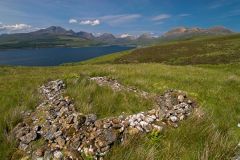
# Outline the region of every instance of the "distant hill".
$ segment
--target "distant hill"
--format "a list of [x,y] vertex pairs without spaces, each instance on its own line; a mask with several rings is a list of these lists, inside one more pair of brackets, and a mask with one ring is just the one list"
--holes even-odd
[[180,27],[173,29],[165,33],[162,37],[162,39],[181,39],[194,37],[199,36],[205,36],[220,35],[224,35],[233,34],[234,32],[224,27],[218,26],[220,27],[214,27],[207,29],[200,28],[196,27],[192,28]]
[[74,32],[73,30],[67,30],[61,27],[57,26],[52,26],[47,28],[28,33],[6,34],[0,35],[0,49],[23,48],[32,48],[55,47],[81,47],[85,46],[108,45],[136,45],[145,46],[159,43],[173,40],[190,38],[198,36],[215,35],[221,35],[232,34],[232,31],[223,27],[215,27],[207,29],[195,28],[188,28],[182,27],[171,30],[166,33],[161,37],[158,38],[146,33],[136,37],[128,35],[125,35],[117,37],[110,33],[105,33],[99,36],[95,36],[91,33],[86,32],[82,31],[78,32]]
[[236,34],[232,35],[216,36],[212,37],[198,38],[190,40],[184,40],[171,42],[150,47],[142,48],[137,49],[128,54],[122,56],[113,61],[116,63],[160,63],[180,65],[208,64],[214,64],[229,63],[240,62],[240,55],[239,51],[240,47],[240,34]]

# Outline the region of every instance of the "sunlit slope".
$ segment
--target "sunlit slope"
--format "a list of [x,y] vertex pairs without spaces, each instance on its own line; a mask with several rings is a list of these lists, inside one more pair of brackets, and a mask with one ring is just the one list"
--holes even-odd
[[238,62],[240,61],[240,34],[236,34],[229,36],[223,36],[204,38],[200,38],[191,40],[171,42],[170,43],[149,47],[137,49],[130,53],[131,54],[124,55],[113,61],[116,63],[147,63],[151,62],[160,63],[182,65],[207,64],[222,64]]

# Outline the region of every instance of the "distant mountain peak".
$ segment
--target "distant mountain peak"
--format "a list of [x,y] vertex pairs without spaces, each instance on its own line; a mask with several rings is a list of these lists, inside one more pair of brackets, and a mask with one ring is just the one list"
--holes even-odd
[[207,30],[209,30],[213,32],[217,32],[228,33],[232,33],[234,32],[229,29],[223,26],[214,26],[216,27],[212,27]]
[[66,35],[73,35],[74,33],[74,31],[70,30],[69,31],[59,26],[50,26],[50,27],[43,29],[37,30],[39,31],[32,32],[32,34],[51,34]]
[[226,28],[221,26],[215,26],[217,27],[212,27],[208,29],[205,29],[197,27],[188,28],[186,27],[178,27],[173,29],[169,31],[164,34],[164,37],[173,37],[184,36],[189,35],[187,36],[196,35],[221,35],[235,33],[229,29]]
[[98,40],[105,41],[112,41],[116,39],[116,38],[113,34],[109,33],[104,33],[98,37],[97,38]]
[[77,35],[77,36],[81,38],[91,40],[95,38],[93,34],[91,33],[86,32],[82,31],[79,32],[75,34]]
[[66,29],[63,28],[59,26],[51,26],[45,29],[43,29],[43,30],[56,33],[66,32]]
[[109,33],[104,33],[101,35],[99,36],[106,37],[115,37],[113,34]]
[[139,40],[143,40],[152,39],[154,38],[152,34],[148,33],[145,33],[141,34],[138,38]]

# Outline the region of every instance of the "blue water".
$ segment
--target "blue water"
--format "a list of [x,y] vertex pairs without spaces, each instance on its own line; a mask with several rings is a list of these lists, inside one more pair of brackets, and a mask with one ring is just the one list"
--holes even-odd
[[23,49],[5,50],[1,50],[0,53],[0,65],[12,65],[17,66],[15,65],[28,66],[54,66],[59,65],[65,63],[73,62],[77,62],[109,54],[116,52],[132,49],[134,47],[120,46],[104,46],[100,47],[94,47],[72,48],[52,48],[30,49]]

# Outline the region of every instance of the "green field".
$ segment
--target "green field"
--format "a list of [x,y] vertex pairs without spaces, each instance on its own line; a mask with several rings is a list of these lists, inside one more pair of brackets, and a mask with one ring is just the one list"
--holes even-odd
[[[167,65],[170,64],[188,64],[186,59],[182,58],[180,63],[179,59],[173,60],[168,60],[169,55],[174,55],[180,52],[183,53],[180,46],[184,44],[185,48],[190,45],[197,45],[187,52],[187,58],[192,51],[192,57],[211,54],[210,57],[214,55],[211,47],[205,48],[206,39],[203,40],[176,42],[155,47],[160,49],[172,48],[166,51],[167,55],[160,56],[159,61],[153,62],[166,62],[168,64],[158,63],[150,63],[148,57],[152,56],[157,59],[160,52],[151,52],[151,48],[138,49],[138,50],[109,55],[72,65],[53,67],[0,67],[0,157],[3,159],[10,159],[14,152],[16,152],[14,140],[10,132],[14,125],[21,120],[20,111],[25,110],[34,109],[39,102],[38,87],[45,82],[59,78],[64,80],[67,84],[67,92],[66,94],[74,98],[78,111],[85,113],[96,113],[98,117],[105,117],[113,115],[118,115],[123,112],[130,113],[134,113],[151,108],[151,102],[139,98],[130,93],[120,92],[114,92],[109,88],[103,88],[98,86],[94,83],[87,80],[87,76],[107,76],[118,79],[122,84],[134,86],[152,93],[161,93],[170,88],[183,90],[196,100],[204,112],[204,117],[200,119],[195,117],[192,117],[182,123],[178,129],[169,128],[158,136],[152,133],[143,136],[135,137],[124,144],[114,146],[112,151],[107,155],[106,159],[126,159],[124,160],[146,159],[150,160],[155,159],[167,160],[172,159],[190,160],[194,159],[205,160],[207,159],[218,160],[230,159],[236,151],[236,147],[240,139],[240,129],[236,126],[240,120],[240,66],[239,59],[229,56],[229,61],[218,61],[217,65],[209,64],[199,65],[198,61],[190,61],[192,65],[183,66]],[[218,53],[240,56],[239,50],[240,46],[239,40],[239,36],[222,38],[218,41],[213,39],[208,39],[208,41],[215,41],[209,44],[218,44],[214,50],[216,57],[220,57]],[[119,59],[127,58],[131,63],[134,55],[144,63],[124,64],[113,64],[119,63]],[[149,55],[143,59],[141,53]],[[198,49],[197,42],[202,50]],[[165,56],[164,61],[160,60]]]

